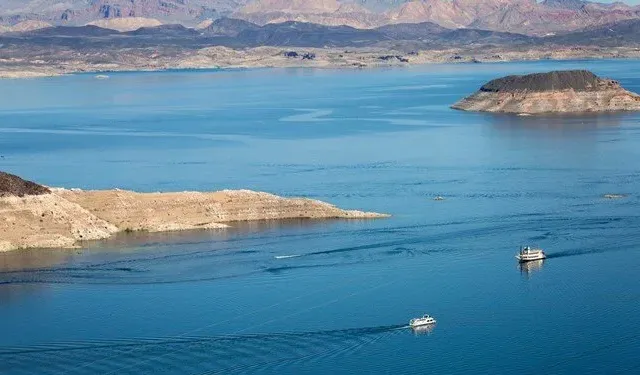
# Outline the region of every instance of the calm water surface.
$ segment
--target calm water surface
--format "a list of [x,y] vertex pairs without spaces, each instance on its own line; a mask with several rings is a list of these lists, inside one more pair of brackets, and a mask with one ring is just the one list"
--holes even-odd
[[[640,61],[577,61],[429,66],[406,69],[351,71],[307,70],[267,70],[114,74],[100,82],[91,75],[32,80],[3,81],[0,90],[0,169],[53,186],[92,188],[118,187],[143,191],[206,190],[247,188],[325,200],[344,207],[391,213],[393,218],[373,221],[297,221],[244,224],[230,231],[123,235],[109,241],[89,244],[85,250],[18,251],[0,255],[0,374],[307,374],[397,373],[472,374],[625,374],[639,372],[640,332],[639,232],[640,114],[539,118],[462,113],[447,107],[489,79],[506,74],[584,67],[619,80],[628,88],[640,92]],[[550,256],[545,262],[519,269],[513,257],[519,244],[544,246]],[[427,313],[439,319],[433,330],[415,332],[405,327],[410,318]],[[626,194],[624,199],[606,200],[603,194]]]

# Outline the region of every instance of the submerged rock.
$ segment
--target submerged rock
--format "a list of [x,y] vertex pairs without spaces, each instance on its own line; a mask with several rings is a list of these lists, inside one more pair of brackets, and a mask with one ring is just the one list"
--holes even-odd
[[513,75],[493,80],[483,85],[478,92],[455,103],[451,108],[469,111],[476,111],[527,114],[556,113],[603,112],[618,111],[635,111],[640,110],[640,96],[622,88],[618,82],[610,79],[601,78],[586,70],[573,70],[571,71],[557,71],[524,75]]

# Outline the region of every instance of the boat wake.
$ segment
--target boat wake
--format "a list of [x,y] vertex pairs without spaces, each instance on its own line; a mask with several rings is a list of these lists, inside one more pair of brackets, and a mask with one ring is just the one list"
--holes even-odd
[[[0,271],[0,285],[17,284],[134,285],[151,285],[204,282],[238,278],[256,277],[264,273],[273,274],[302,269],[343,266],[369,262],[384,261],[392,257],[413,257],[457,250],[449,244],[443,244],[443,240],[449,240],[453,238],[485,236],[504,230],[505,226],[499,225],[480,228],[461,229],[425,235],[418,233],[400,239],[376,241],[376,235],[386,238],[389,230],[407,230],[411,232],[421,228],[384,228],[380,230],[367,230],[354,232],[359,236],[367,237],[367,241],[348,246],[328,248],[322,246],[309,252],[292,252],[276,255],[284,241],[307,241],[311,238],[322,239],[329,234],[323,233],[290,238],[277,236],[271,241],[265,241],[265,237],[250,238],[213,244],[187,241],[184,245],[173,244],[162,248],[161,252],[143,252],[120,255],[113,255],[103,260],[75,261],[65,265],[5,271]],[[174,272],[174,269],[193,269],[195,272]],[[352,238],[354,231],[346,231],[340,234]],[[224,262],[225,267],[219,267],[220,262]]]
[[287,259],[301,257],[302,255],[297,254],[295,255],[290,255],[274,256],[275,259]]
[[604,245],[602,246],[574,249],[570,249],[565,251],[556,252],[547,254],[547,259],[570,257],[585,255],[606,253],[608,252],[628,250],[638,249],[638,244],[634,242],[627,243],[627,244],[618,242],[615,247],[607,246]]
[[116,373],[239,373],[275,365],[280,366],[302,360],[306,363],[323,360],[330,356],[345,355],[365,346],[406,329],[406,325],[381,326],[309,332],[293,332],[235,335],[157,338],[63,342],[49,345],[22,346],[0,348],[0,374],[35,373],[43,374],[52,372],[70,374],[99,373],[107,374]]

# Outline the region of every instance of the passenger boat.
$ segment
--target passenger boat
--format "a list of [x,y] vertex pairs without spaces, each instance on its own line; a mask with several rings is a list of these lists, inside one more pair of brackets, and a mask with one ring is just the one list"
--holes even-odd
[[546,258],[546,255],[542,249],[535,249],[528,247],[530,246],[526,246],[522,248],[521,247],[520,251],[516,257],[520,262],[527,262],[531,261],[542,260]]
[[409,326],[413,328],[416,327],[432,325],[436,323],[436,322],[435,318],[434,318],[429,315],[424,315],[423,317],[411,319],[409,323]]

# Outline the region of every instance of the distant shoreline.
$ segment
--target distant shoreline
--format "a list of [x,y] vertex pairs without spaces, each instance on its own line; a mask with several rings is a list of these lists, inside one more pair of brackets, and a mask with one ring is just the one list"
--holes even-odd
[[[54,61],[47,64],[14,65],[8,66],[0,61],[0,79],[33,79],[78,74],[106,75],[119,72],[150,72],[274,68],[354,69],[364,69],[390,67],[403,67],[433,64],[488,63],[506,62],[588,60],[611,60],[640,59],[640,48],[624,47],[606,48],[596,47],[533,48],[518,50],[497,48],[476,50],[449,49],[443,50],[424,50],[407,53],[393,50],[369,49],[341,49],[261,47],[239,50],[216,46],[195,51],[191,55],[165,59],[158,61],[152,57],[136,56],[131,61],[117,64],[92,64],[88,62],[78,61],[73,64],[58,64]],[[306,55],[314,57],[311,59],[301,58]]]

